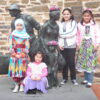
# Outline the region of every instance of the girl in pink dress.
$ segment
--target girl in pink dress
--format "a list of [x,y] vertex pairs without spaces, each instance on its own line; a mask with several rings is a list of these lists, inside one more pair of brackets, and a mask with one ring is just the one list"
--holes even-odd
[[43,53],[39,51],[37,51],[34,56],[33,61],[28,64],[27,72],[26,73],[27,75],[23,82],[25,86],[24,87],[24,92],[27,93],[29,93],[27,92],[31,90],[35,91],[34,93],[36,93],[36,91],[34,90],[39,90],[44,93],[48,92],[47,91],[46,89],[48,81],[46,77],[48,74],[47,70],[47,66],[43,61],[42,63],[43,59]]
[[99,37],[100,31],[99,27],[94,20],[92,12],[90,9],[87,9],[83,11],[82,18],[81,22],[78,25],[77,41],[77,48],[79,51],[77,62],[76,67],[78,70],[79,71],[84,72],[84,82],[83,80],[82,84],[86,84],[86,87],[91,87],[93,82],[93,74],[96,68],[98,67],[97,56],[96,52],[99,45],[99,41],[98,40],[100,39]]

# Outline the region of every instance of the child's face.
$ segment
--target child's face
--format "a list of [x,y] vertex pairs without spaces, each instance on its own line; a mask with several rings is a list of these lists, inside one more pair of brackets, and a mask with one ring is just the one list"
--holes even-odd
[[22,31],[23,27],[23,25],[21,24],[17,24],[16,26],[16,30],[21,31]]
[[41,62],[43,58],[42,59],[42,54],[36,54],[35,58],[35,62]]
[[70,12],[67,10],[66,9],[63,13],[63,17],[65,21],[66,21],[70,20],[71,16],[72,16]]
[[83,19],[85,23],[89,23],[92,18],[90,14],[88,13],[84,13],[83,15]]

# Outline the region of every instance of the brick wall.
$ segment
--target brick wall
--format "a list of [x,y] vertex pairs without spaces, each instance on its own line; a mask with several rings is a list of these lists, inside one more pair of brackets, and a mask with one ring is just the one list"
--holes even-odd
[[22,13],[26,13],[32,15],[39,23],[43,23],[46,19],[48,19],[49,15],[48,17],[48,10],[51,4],[52,6],[53,4],[58,5],[61,9],[61,10],[65,7],[71,7],[75,16],[76,20],[79,21],[81,17],[82,8],[92,8],[94,16],[95,16],[95,19],[97,23],[100,23],[100,0],[0,0],[0,28],[0,54],[3,53],[9,53],[8,48],[9,47],[8,42],[8,36],[10,29],[10,25],[12,18],[11,18],[7,9],[9,5],[13,3],[17,3],[21,5],[21,7]]

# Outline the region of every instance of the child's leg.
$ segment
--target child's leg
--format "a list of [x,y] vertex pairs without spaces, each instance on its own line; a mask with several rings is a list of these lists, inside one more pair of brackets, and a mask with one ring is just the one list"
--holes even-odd
[[23,77],[21,78],[20,79],[20,86],[19,91],[22,92],[24,91],[24,86],[23,81],[24,77]]
[[39,90],[44,93],[47,93],[46,87],[47,88],[48,81],[46,77],[44,77],[39,81],[37,83],[37,90]]
[[87,82],[88,78],[88,73],[86,72],[84,72],[84,82]]
[[15,86],[13,90],[14,94],[16,92],[18,92],[19,86],[19,81],[20,83],[19,78],[14,77],[13,79],[15,84]]
[[93,82],[93,72],[89,73],[88,74],[88,78],[87,82],[92,84]]
[[81,84],[84,84],[82,85],[87,84],[88,77],[88,73],[86,72],[84,72],[84,81],[81,82]]
[[93,72],[90,73],[86,72],[87,74],[87,87],[91,87],[93,82]]

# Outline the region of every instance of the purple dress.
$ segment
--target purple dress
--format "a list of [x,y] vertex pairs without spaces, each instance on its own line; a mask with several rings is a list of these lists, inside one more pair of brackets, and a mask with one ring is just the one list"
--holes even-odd
[[[28,64],[27,75],[23,82],[25,86],[24,87],[24,92],[27,93],[29,89],[30,90],[35,89],[39,90],[44,93],[47,93],[47,90],[46,90],[48,82],[47,77],[46,79],[47,73],[47,67],[45,63],[41,62],[42,63],[38,63],[32,62],[34,63],[30,63]],[[37,76],[39,75],[41,78],[41,80],[32,80],[30,76],[32,75]]]

